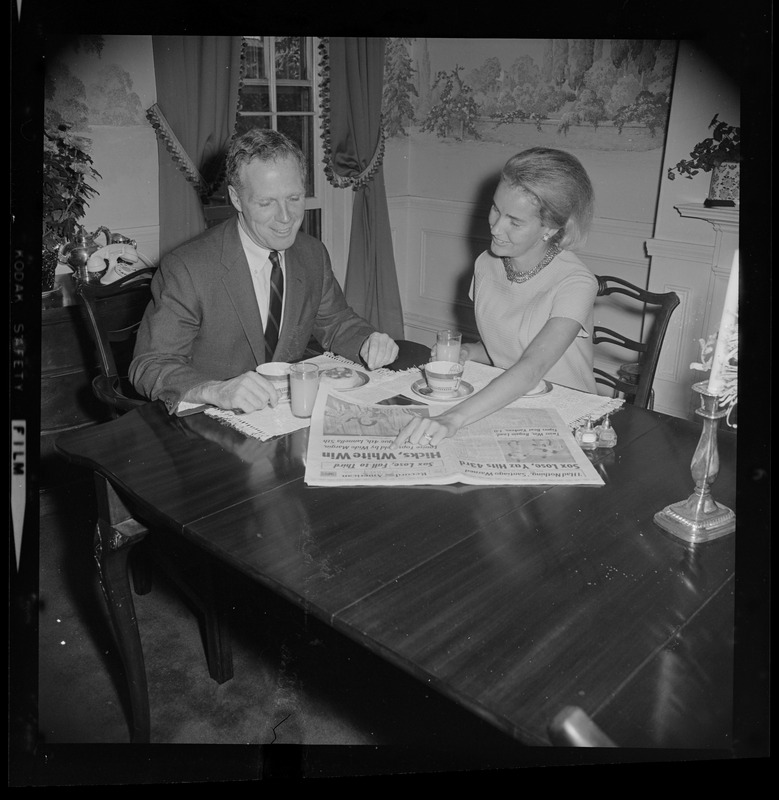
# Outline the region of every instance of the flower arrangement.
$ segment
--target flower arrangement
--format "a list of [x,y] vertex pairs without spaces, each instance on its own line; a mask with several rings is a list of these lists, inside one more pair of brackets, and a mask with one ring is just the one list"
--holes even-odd
[[[738,326],[734,325],[725,344],[725,359],[722,372],[723,390],[718,396],[718,404],[722,407],[727,409],[726,421],[729,426],[735,429],[737,426],[732,417],[738,401]],[[706,339],[698,339],[701,352],[701,361],[691,363],[690,369],[708,372],[712,370],[718,337],[718,332],[714,332]]]
[[730,125],[718,119],[717,113],[707,127],[712,129],[712,135],[698,143],[692,150],[688,159],[682,159],[674,167],[669,167],[667,175],[668,179],[674,180],[677,173],[691,180],[700,171],[709,172],[724,162],[740,163],[741,159],[740,142],[740,127]]
[[46,127],[44,131],[43,148],[43,188],[42,287],[44,291],[53,287],[58,249],[71,239],[80,227],[79,220],[83,218],[89,199],[99,192],[86,181],[103,177],[94,169],[92,159],[89,153],[91,142],[88,138],[71,133],[71,126],[65,122],[58,125]]

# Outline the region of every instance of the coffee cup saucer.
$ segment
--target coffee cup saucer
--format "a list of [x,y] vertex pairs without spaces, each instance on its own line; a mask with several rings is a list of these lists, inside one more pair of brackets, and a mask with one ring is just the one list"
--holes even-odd
[[336,391],[342,392],[351,391],[361,387],[368,383],[370,379],[365,373],[358,370],[353,370],[357,378],[357,382],[352,386],[337,386],[337,384],[329,382],[327,379],[322,377],[323,369],[320,369],[320,379],[323,385],[326,384]]
[[428,400],[440,402],[451,402],[456,400],[460,400],[471,395],[474,391],[474,387],[469,383],[465,381],[461,381],[458,388],[455,393],[444,395],[439,395],[434,393],[427,384],[425,378],[417,379],[411,386],[411,389],[415,394]]
[[548,380],[542,380],[534,389],[524,395],[523,398],[531,398],[550,393],[554,387]]

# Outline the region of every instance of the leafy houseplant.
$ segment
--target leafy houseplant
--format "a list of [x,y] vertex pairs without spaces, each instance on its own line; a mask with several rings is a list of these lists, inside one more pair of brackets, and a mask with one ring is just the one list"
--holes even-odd
[[62,123],[55,126],[46,127],[44,131],[43,148],[43,225],[42,248],[42,292],[53,288],[59,248],[70,240],[80,230],[79,220],[83,218],[89,199],[99,192],[86,181],[103,177],[94,169],[89,150],[92,142],[84,137],[73,134],[68,124]]
[[696,144],[692,150],[688,159],[682,159],[674,166],[669,168],[667,178],[674,181],[677,173],[687,178],[691,179],[701,171],[708,172],[724,163],[740,163],[741,159],[740,140],[740,127],[730,125],[718,120],[718,113],[707,126],[712,130],[711,136]]

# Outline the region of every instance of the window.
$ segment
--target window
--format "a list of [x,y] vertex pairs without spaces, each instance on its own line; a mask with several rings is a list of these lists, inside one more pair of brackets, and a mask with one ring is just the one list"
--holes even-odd
[[[240,93],[236,126],[236,136],[254,127],[279,130],[298,144],[306,155],[308,163],[308,184],[306,188],[306,216],[303,226],[304,231],[321,239],[321,170],[315,169],[322,159],[320,146],[314,39],[310,37],[277,37],[245,36],[244,75]],[[225,185],[214,193],[205,209],[207,224],[212,225],[233,214]]]

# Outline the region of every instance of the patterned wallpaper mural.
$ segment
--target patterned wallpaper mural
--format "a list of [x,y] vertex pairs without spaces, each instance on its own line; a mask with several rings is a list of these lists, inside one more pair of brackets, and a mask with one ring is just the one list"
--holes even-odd
[[158,181],[156,136],[145,117],[145,109],[156,99],[150,36],[116,35],[79,35],[48,38],[45,46],[46,66],[44,85],[44,123],[48,129],[64,123],[71,126],[71,132],[85,142],[95,168],[101,177],[95,184],[98,194],[90,199],[83,223],[89,232],[103,226],[138,240],[140,249],[149,257],[155,258],[158,247]]
[[429,132],[441,140],[458,141],[468,140],[497,141],[525,146],[541,145],[613,150],[644,150],[662,147],[668,113],[676,49],[676,42],[657,40],[548,39],[544,40],[463,40],[455,59],[446,54],[446,40],[390,38],[386,51],[384,109],[387,136],[406,136]]
[[425,197],[483,205],[491,195],[498,172],[508,157],[529,146],[548,146],[569,150],[582,161],[596,188],[596,215],[606,218],[653,225],[657,204],[678,43],[664,40],[392,38],[388,40],[385,62],[384,121],[387,137],[388,195]]
[[[115,62],[103,59],[104,36],[81,36],[73,39],[69,46],[50,58],[45,77],[45,117],[47,126],[68,123],[77,132],[88,132],[92,125],[126,126],[145,124],[145,117],[139,96],[134,90],[132,78],[127,70]],[[73,68],[76,55],[91,66],[87,77],[84,81]]]

